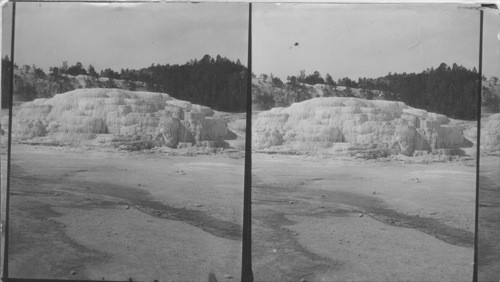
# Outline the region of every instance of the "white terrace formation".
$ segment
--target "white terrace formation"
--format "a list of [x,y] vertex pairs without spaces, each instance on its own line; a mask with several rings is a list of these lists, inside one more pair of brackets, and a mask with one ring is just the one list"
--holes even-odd
[[[481,138],[480,142],[481,146],[481,150],[483,150],[483,152],[487,152],[500,151],[500,113],[490,115],[486,118],[482,119]],[[478,129],[473,128],[476,130]]]
[[341,143],[360,148],[372,149],[376,148],[385,149],[392,154],[400,153],[409,156],[418,153],[430,152],[444,148],[458,148],[471,143],[463,137],[462,129],[448,125],[450,121],[446,116],[418,109],[412,108],[401,102],[377,100],[366,100],[355,98],[332,97],[328,98],[317,98],[293,104],[286,108],[275,108],[255,115],[252,123],[253,133],[253,148],[259,150],[288,150],[309,152],[320,149],[327,150]]
[[181,142],[190,142],[220,140],[228,135],[227,121],[213,117],[214,111],[210,108],[175,99],[166,94],[146,92],[136,92],[117,89],[79,89],[58,95],[48,99],[39,99],[22,104],[19,110],[15,115],[13,126],[13,138],[17,140],[40,139],[47,138],[52,140],[70,142],[94,138],[99,134],[109,134],[115,136],[136,136],[154,142],[156,146],[166,146],[174,148]]

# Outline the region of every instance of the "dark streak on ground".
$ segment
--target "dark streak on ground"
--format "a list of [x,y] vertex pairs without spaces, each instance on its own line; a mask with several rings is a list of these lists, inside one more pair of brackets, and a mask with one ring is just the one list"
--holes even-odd
[[[14,194],[11,198],[12,204],[15,208],[11,209],[9,252],[11,256],[9,260],[11,277],[23,278],[32,277],[50,279],[56,277],[66,279],[89,279],[84,274],[83,269],[88,261],[98,264],[106,260],[107,255],[97,250],[91,249],[77,243],[65,234],[64,226],[53,219],[62,215],[53,210],[49,204],[43,204],[39,197],[48,197],[55,198],[59,196],[22,193],[24,194]],[[59,254],[56,261],[47,258],[55,252]],[[67,201],[68,196],[64,196],[64,199],[56,199],[62,202]]]
[[[308,188],[305,194],[304,186],[311,182],[323,180],[323,178],[317,178],[307,179],[298,183],[275,183],[267,184],[260,182],[258,177],[254,176],[253,192],[254,196],[252,203],[256,205],[253,217],[257,224],[262,224],[264,228],[253,228],[257,238],[262,238],[266,240],[270,240],[273,244],[257,244],[255,252],[261,253],[266,251],[265,246],[274,245],[285,251],[286,260],[288,264],[292,263],[294,265],[281,266],[280,257],[276,258],[277,263],[273,267],[280,270],[283,279],[297,281],[303,278],[307,280],[308,274],[317,271],[331,270],[342,267],[343,263],[319,256],[310,252],[297,242],[296,235],[285,227],[296,223],[287,219],[285,215],[293,215],[314,217],[318,218],[346,216],[350,214],[365,214],[379,221],[392,226],[415,229],[433,236],[438,239],[450,244],[466,247],[473,247],[474,233],[449,226],[436,219],[404,214],[390,208],[380,198],[341,191],[331,191]],[[267,209],[266,206],[273,206]]]
[[[439,221],[438,219],[404,214],[390,208],[380,199],[375,197],[340,191],[329,191],[314,189],[309,189],[306,196],[299,196],[294,198],[298,199],[302,199],[301,203],[312,205],[316,204],[320,206],[319,200],[329,206],[337,206],[333,209],[325,207],[319,211],[313,207],[313,212],[306,210],[302,211],[301,215],[318,217],[333,216],[338,216],[343,213],[339,211],[338,205],[347,205],[353,207],[349,213],[361,213],[366,214],[377,220],[390,225],[407,228],[411,228],[433,236],[438,239],[450,244],[466,247],[472,247],[474,238],[473,232],[449,226]],[[319,178],[299,183],[291,189],[277,186],[254,186],[260,193],[269,196],[275,192],[280,195],[286,191],[290,196],[292,192],[296,192],[303,187],[306,182],[321,180],[323,179]],[[275,204],[289,204],[291,201],[280,199],[266,198],[261,202],[272,202]]]
[[[19,278],[33,277],[50,279],[55,277],[67,279],[88,279],[84,274],[84,268],[90,264],[101,264],[110,259],[109,254],[90,249],[77,243],[65,233],[65,227],[54,219],[62,215],[54,211],[55,207],[86,210],[115,208],[119,206],[128,205],[155,217],[179,221],[192,225],[219,237],[234,240],[241,240],[241,225],[221,220],[199,211],[172,207],[157,201],[146,191],[136,188],[126,187],[108,183],[83,181],[76,181],[70,178],[74,174],[87,172],[84,170],[78,170],[65,172],[61,174],[43,175],[30,175],[24,172],[22,168],[13,164],[11,178],[11,205],[10,252],[12,256],[9,261],[13,268],[11,272]],[[45,253],[48,257],[55,252],[59,254],[57,260],[44,259]]]
[[[86,197],[93,195],[105,196],[114,204],[130,205],[143,212],[155,217],[172,220],[181,221],[199,228],[215,236],[227,239],[236,240],[241,240],[242,232],[242,227],[237,224],[215,218],[201,211],[173,207],[157,201],[147,191],[136,188],[125,187],[110,183],[81,181],[71,180],[71,188],[60,184],[69,182],[62,180],[72,175],[78,173],[85,172],[86,170],[67,171],[62,177],[51,177],[19,175],[13,177],[33,184],[46,183],[55,188],[60,193],[67,193],[80,194]],[[75,205],[69,206],[69,208],[92,208],[96,206],[89,203]],[[29,193],[54,194],[58,192],[44,191],[39,189],[35,192],[30,189]],[[105,204],[99,197],[98,208]],[[19,191],[13,191],[19,195],[27,192]],[[25,185],[22,187],[30,187]]]
[[[106,196],[120,204],[133,206],[135,208],[152,216],[165,219],[180,221],[199,228],[215,236],[227,239],[236,240],[241,240],[242,228],[240,225],[230,222],[218,219],[200,211],[174,207],[155,200],[149,192],[135,188],[126,187],[108,183],[83,182],[71,180],[73,188],[65,190],[72,191],[84,191],[86,195],[93,195]],[[88,190],[86,187],[92,187]]]
[[226,221],[224,221],[208,215],[200,211],[171,207],[157,201],[140,199],[132,201],[134,207],[141,211],[160,218],[181,221],[199,228],[211,234],[222,238],[241,241],[242,235],[242,228],[240,225]]
[[[303,246],[299,244],[296,237],[298,234],[286,228],[288,226],[295,225],[294,221],[287,219],[285,213],[269,212],[264,215],[256,216],[263,222],[266,227],[272,228],[273,232],[266,237],[272,244],[276,253],[278,262],[287,260],[287,264],[281,264],[273,265],[273,268],[280,270],[284,275],[281,280],[286,281],[301,281],[301,278],[309,282],[308,278],[313,277],[313,274],[319,270],[326,271],[333,268],[342,267],[343,262],[339,260],[333,260],[329,258],[320,256],[311,252]],[[258,249],[263,247],[258,245],[254,247],[253,253],[259,253]],[[257,229],[253,232],[259,232]]]

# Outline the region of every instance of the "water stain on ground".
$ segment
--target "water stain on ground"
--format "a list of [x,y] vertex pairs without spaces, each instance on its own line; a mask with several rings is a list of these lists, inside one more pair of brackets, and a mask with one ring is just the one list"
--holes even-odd
[[334,270],[342,267],[343,261],[334,261],[329,258],[321,257],[311,252],[298,243],[297,234],[284,227],[296,224],[286,216],[301,216],[321,218],[334,217],[343,217],[358,214],[369,216],[386,224],[397,227],[414,229],[433,236],[438,239],[450,244],[466,247],[473,247],[474,234],[468,231],[449,226],[436,219],[404,214],[392,209],[380,198],[343,191],[330,191],[305,187],[312,182],[323,180],[322,178],[311,178],[299,182],[273,183],[266,184],[257,177],[254,177],[253,198],[252,202],[255,206],[253,216],[254,220],[260,227],[254,227],[254,232],[260,241],[269,241],[273,243],[259,243],[254,253],[261,254],[266,251],[266,247],[273,246],[279,246],[286,256],[281,259],[277,258],[275,268],[279,268],[283,279],[298,280],[314,277],[312,273],[321,273],[327,270]]
[[[152,216],[165,219],[180,221],[199,228],[215,236],[227,239],[236,240],[241,240],[242,232],[242,227],[237,224],[215,218],[201,211],[182,208],[173,207],[161,202],[155,200],[148,191],[138,188],[134,188],[103,182],[77,181],[73,180],[69,183],[65,179],[74,174],[85,172],[86,170],[64,172],[63,176],[46,178],[42,176],[13,176],[19,180],[25,181],[25,185],[13,185],[26,189],[31,193],[46,193],[49,195],[57,195],[58,192],[44,192],[43,190],[31,191],[29,184],[40,186],[42,184],[49,185],[62,193],[71,193],[75,195],[81,195],[84,199],[93,196],[103,196],[110,201],[108,204],[122,205],[129,205]],[[79,204],[68,206],[70,208],[100,208],[106,206],[107,202],[101,197],[86,202],[84,201]],[[21,195],[28,192],[21,190],[15,190],[13,195]],[[20,170],[19,166],[14,168]]]
[[[9,253],[10,277],[26,278],[31,277],[50,279],[55,277],[67,279],[88,279],[83,272],[84,267],[89,263],[103,263],[108,256],[98,250],[88,248],[77,243],[65,233],[64,226],[53,219],[62,215],[53,210],[50,204],[40,202],[40,194],[25,194],[12,196],[11,204],[16,208],[11,210],[11,218],[9,232],[10,237],[9,244]],[[54,252],[58,254],[56,261],[50,258]],[[45,194],[41,197],[57,197]],[[19,196],[29,199],[19,199]]]
[[313,277],[315,273],[319,271],[324,272],[333,269],[342,267],[344,263],[340,260],[336,260],[318,255],[310,251],[297,241],[297,234],[286,227],[296,224],[287,218],[285,213],[273,212],[265,212],[265,214],[260,214],[258,217],[266,227],[272,228],[272,232],[262,234],[260,230],[255,230],[252,232],[257,233],[257,238],[264,236],[267,242],[254,245],[253,250],[254,256],[267,252],[271,249],[271,255],[276,257],[277,263],[271,265],[274,271],[279,271],[282,275],[279,281],[300,281],[303,279],[307,281],[309,277]]
[[[30,175],[20,166],[13,163],[11,177],[11,199],[10,250],[11,256],[8,263],[12,266],[11,277],[34,277],[50,279],[55,277],[67,279],[87,279],[84,273],[85,267],[92,264],[99,265],[107,262],[111,259],[110,254],[91,249],[79,244],[66,234],[64,225],[60,224],[56,219],[63,215],[57,212],[54,208],[82,209],[86,210],[99,209],[121,209],[125,206],[133,208],[158,218],[180,221],[198,228],[218,237],[237,241],[241,240],[241,225],[219,219],[200,211],[173,207],[154,199],[149,192],[140,187],[129,187],[110,183],[75,180],[71,177],[88,171],[83,169],[60,172],[54,170],[46,174],[36,174]],[[52,257],[55,253],[59,254],[56,258]]]
[[[388,207],[383,200],[375,197],[343,191],[329,191],[314,189],[307,189],[307,195],[301,194],[294,197],[299,202],[305,205],[313,206],[313,209],[301,208],[298,213],[301,215],[317,217],[336,216],[341,216],[347,213],[359,213],[366,214],[379,221],[394,226],[416,229],[417,230],[433,236],[438,239],[450,244],[466,247],[472,247],[474,238],[473,232],[468,231],[446,225],[437,219],[401,213]],[[259,185],[253,187],[258,191],[259,198],[256,202],[288,205],[294,201],[287,201],[288,196],[284,195],[292,192],[296,192],[304,185],[304,181],[292,187],[286,187]],[[319,203],[316,199],[321,198],[321,202],[337,208],[332,209],[319,205],[319,209],[317,207]],[[341,208],[343,206],[350,206],[351,208],[346,210]]]

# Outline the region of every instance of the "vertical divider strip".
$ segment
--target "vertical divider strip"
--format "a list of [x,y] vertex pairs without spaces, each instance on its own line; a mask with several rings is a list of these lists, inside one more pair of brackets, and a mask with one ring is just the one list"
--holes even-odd
[[253,281],[252,262],[251,242],[252,238],[251,233],[252,232],[251,225],[252,216],[251,215],[251,171],[252,167],[251,148],[251,139],[252,129],[251,125],[252,113],[252,47],[252,3],[249,3],[249,14],[248,37],[248,49],[247,72],[247,91],[246,118],[245,151],[245,161],[244,184],[244,195],[243,218],[242,259],[241,281]]
[[477,128],[476,169],[476,178],[475,219],[474,252],[473,282],[478,281],[478,251],[479,221],[478,223],[479,215],[479,199],[480,177],[480,143],[481,123],[481,119],[482,79],[482,62],[483,40],[483,10],[480,10],[480,27],[479,50],[479,58],[478,73],[479,79],[476,93],[477,105]]
[[9,222],[9,209],[10,187],[10,174],[11,168],[10,164],[11,158],[12,117],[13,101],[14,79],[14,53],[15,31],[15,24],[16,2],[13,0],[12,14],[11,57],[9,78],[10,82],[9,93],[9,113],[8,136],[7,156],[6,163],[7,165],[6,170],[2,168],[1,186],[2,190],[1,199],[1,210],[2,214],[1,221],[1,259],[2,263],[1,272],[1,279],[8,278],[8,268]]
[[1,184],[2,191],[1,200],[1,209],[2,213],[1,222],[1,259],[2,263],[1,272],[1,279],[8,278],[8,266],[9,232],[9,209],[10,187],[10,174],[11,168],[10,164],[11,158],[12,117],[13,101],[14,79],[14,53],[15,31],[15,25],[16,3],[17,2],[13,1],[12,14],[11,58],[10,67],[10,73],[9,81],[10,79],[9,96],[10,94],[9,103],[9,113],[8,136],[7,156],[6,163],[7,163],[6,172],[4,168],[2,171],[6,173],[2,175]]

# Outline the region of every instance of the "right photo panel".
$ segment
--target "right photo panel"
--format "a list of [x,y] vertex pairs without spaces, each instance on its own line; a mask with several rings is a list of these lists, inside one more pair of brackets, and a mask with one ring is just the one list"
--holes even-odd
[[[478,68],[480,12],[472,7],[452,5],[351,5],[258,3],[253,5],[252,27],[252,236],[253,268],[255,281],[471,281],[473,276],[476,178]],[[498,75],[492,71],[485,72],[488,90],[496,91]],[[488,155],[494,169],[498,170],[498,156]],[[491,216],[492,236],[496,236],[492,227],[499,225],[498,217]],[[499,119],[492,114],[488,120],[498,129]],[[490,141],[498,149],[498,130]],[[492,190],[500,179],[491,177]],[[496,42],[497,57],[500,45]]]
[[500,74],[500,15],[490,10],[485,10],[484,15],[483,44],[483,69],[482,88],[480,146],[481,150],[479,176],[478,241],[478,281],[500,281],[500,275],[500,84],[499,80]]

